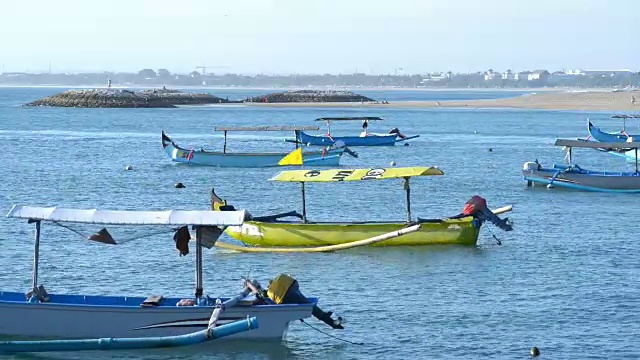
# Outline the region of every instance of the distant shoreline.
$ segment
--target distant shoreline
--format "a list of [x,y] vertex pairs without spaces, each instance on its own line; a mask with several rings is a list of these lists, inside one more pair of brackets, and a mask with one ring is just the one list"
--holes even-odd
[[[246,91],[250,90],[263,91],[282,91],[308,89],[309,90],[347,90],[356,92],[359,91],[405,91],[428,92],[545,92],[586,91],[611,91],[616,88],[573,88],[569,87],[545,88],[422,88],[380,87],[252,87],[230,86],[177,86],[171,85],[170,88],[175,89],[204,90],[235,90]],[[105,84],[83,85],[68,85],[48,84],[34,85],[12,84],[0,84],[0,88],[32,88],[73,89],[95,89],[106,88]],[[145,85],[112,85],[112,89],[146,89],[161,88],[162,85],[147,86]]]
[[640,91],[616,92],[599,90],[601,91],[560,92],[532,93],[511,98],[468,100],[437,100],[415,101],[394,101],[388,104],[372,103],[245,103],[246,106],[263,107],[314,107],[355,108],[458,108],[463,109],[498,108],[527,109],[553,110],[598,111],[625,111],[640,112],[640,103],[632,104],[632,96],[640,101]]

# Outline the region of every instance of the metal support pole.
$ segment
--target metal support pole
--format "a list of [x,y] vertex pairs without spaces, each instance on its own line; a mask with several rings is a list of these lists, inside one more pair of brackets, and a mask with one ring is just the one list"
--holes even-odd
[[39,248],[41,229],[41,221],[37,220],[35,223],[35,233],[34,256],[33,263],[32,286],[33,289],[37,288],[38,284],[38,278],[39,256]]
[[568,156],[569,156],[568,161],[569,159],[569,164],[572,164],[572,149],[573,148],[569,147]]
[[636,146],[635,151],[635,172],[638,173],[638,149]]
[[306,200],[305,187],[305,183],[303,182],[301,182],[302,196],[302,209],[303,223],[305,223],[307,222],[306,211]]
[[300,131],[299,130],[295,130],[294,132],[295,136],[295,148],[298,149],[299,145],[299,140],[300,136],[299,135]]
[[196,229],[196,249],[195,253],[196,259],[196,289],[195,294],[196,300],[201,298],[203,294],[202,267],[203,269],[202,262],[202,245],[201,247],[202,239],[202,234],[201,227],[197,226]]
[[227,132],[225,129],[224,134],[224,138],[223,153],[226,153],[227,143]]
[[407,212],[407,222],[411,222],[412,221],[411,212],[410,191],[409,177],[405,177],[404,180],[404,187],[406,191]]

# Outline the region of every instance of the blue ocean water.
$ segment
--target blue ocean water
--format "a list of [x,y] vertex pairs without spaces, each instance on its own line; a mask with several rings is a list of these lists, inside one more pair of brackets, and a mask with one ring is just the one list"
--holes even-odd
[[[421,134],[407,146],[388,148],[357,148],[360,158],[343,158],[344,167],[435,165],[442,167],[446,175],[412,181],[413,213],[423,218],[456,215],[471,195],[483,195],[492,209],[512,203],[515,230],[507,233],[486,225],[476,247],[362,248],[332,254],[241,254],[219,250],[205,251],[205,293],[231,296],[240,290],[240,277],[249,273],[264,283],[279,272],[291,273],[300,281],[302,293],[321,297],[321,308],[336,311],[348,319],[344,332],[332,331],[312,318],[308,322],[330,333],[365,345],[351,345],[328,337],[300,323],[292,324],[284,343],[231,343],[203,352],[177,350],[37,355],[48,358],[122,358],[289,359],[330,358],[340,359],[399,358],[455,359],[466,358],[499,359],[527,358],[530,346],[539,346],[544,359],[640,359],[638,314],[640,289],[640,255],[634,219],[640,217],[636,196],[526,187],[521,175],[522,163],[536,159],[545,164],[562,161],[564,153],[551,145],[556,138],[585,137],[587,116],[608,131],[620,130],[620,124],[607,118],[607,113],[490,109],[402,109],[391,106],[379,109],[265,108],[234,106],[187,107],[175,109],[90,109],[24,108],[19,105],[62,90],[49,88],[0,88],[0,137],[5,152],[0,181],[0,211],[8,211],[13,204],[115,209],[207,209],[211,187],[231,204],[257,215],[301,209],[298,185],[268,182],[278,169],[222,169],[174,165],[162,152],[159,131],[164,130],[179,144],[221,149],[223,137],[212,129],[222,125],[307,125],[320,116],[368,115],[385,117],[385,121],[371,124],[369,130],[385,132],[396,126],[406,135]],[[114,247],[88,243],[74,233],[44,224],[41,251],[40,281],[50,292],[65,293],[146,295],[157,294],[184,296],[193,293],[193,255],[178,257],[170,234],[139,239]],[[308,217],[318,220],[344,219],[361,220],[404,219],[404,195],[400,181],[383,181],[363,184],[317,184],[307,187]],[[24,291],[29,287],[33,239],[31,224],[2,217],[0,221],[0,247],[3,269],[0,280],[3,290]],[[229,150],[290,150],[287,133],[236,133],[229,136]],[[587,149],[574,151],[574,158],[584,168],[633,169],[622,159]],[[473,99],[480,95],[470,92],[390,91],[373,97],[391,100],[428,100],[445,95],[452,99]],[[360,123],[332,125],[335,135],[359,133]],[[216,94],[241,97],[266,91],[214,90]],[[482,92],[483,96],[514,96],[514,92]],[[115,234],[135,238],[136,231]],[[178,180],[187,186],[183,189],[173,188]],[[497,246],[493,233],[503,242]]]

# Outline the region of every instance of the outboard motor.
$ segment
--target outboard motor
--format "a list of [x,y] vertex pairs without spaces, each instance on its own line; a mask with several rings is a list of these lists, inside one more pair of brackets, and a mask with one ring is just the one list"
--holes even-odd
[[541,169],[541,165],[539,163],[535,162],[525,162],[523,166],[523,171],[537,171]]
[[462,214],[455,217],[459,217],[472,216],[483,222],[485,221],[489,221],[498,227],[505,231],[509,231],[513,230],[512,225],[509,223],[508,218],[502,219],[497,216],[487,207],[485,199],[477,195],[474,195],[465,203]]
[[[308,299],[300,292],[297,280],[286,274],[280,274],[277,277],[270,281],[268,289],[266,291],[266,295],[277,304],[307,304],[312,302]],[[325,312],[314,304],[312,312],[313,316],[335,329],[345,329],[342,325],[343,321],[342,317],[332,318],[333,312]]]
[[389,134],[397,134],[397,136],[403,139],[407,137],[406,136],[400,132],[398,128],[392,128],[394,129],[390,130]]

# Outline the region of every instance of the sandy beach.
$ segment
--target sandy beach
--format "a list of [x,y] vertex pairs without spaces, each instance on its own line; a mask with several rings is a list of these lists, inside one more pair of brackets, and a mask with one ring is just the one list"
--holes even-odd
[[[517,97],[504,99],[433,101],[400,101],[387,104],[365,103],[244,103],[248,106],[275,107],[332,107],[353,108],[370,107],[374,108],[381,107],[406,108],[511,108],[557,110],[602,111],[640,111],[640,91],[625,91],[615,92],[610,91],[583,91],[540,93],[535,92]],[[635,105],[631,102],[635,96]]]

